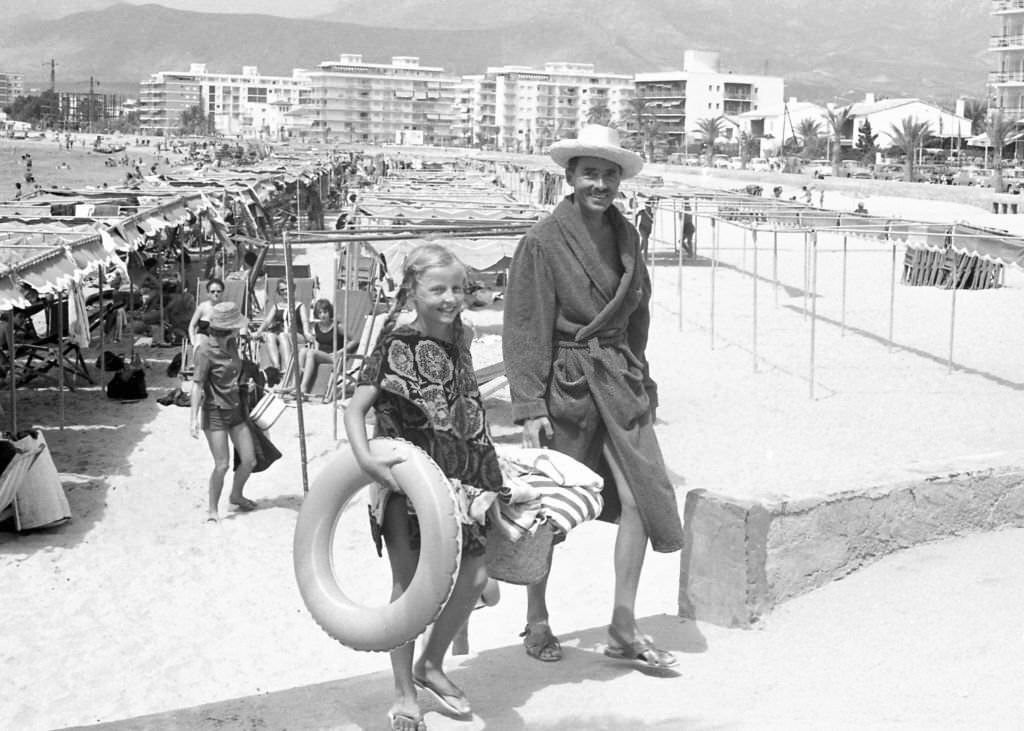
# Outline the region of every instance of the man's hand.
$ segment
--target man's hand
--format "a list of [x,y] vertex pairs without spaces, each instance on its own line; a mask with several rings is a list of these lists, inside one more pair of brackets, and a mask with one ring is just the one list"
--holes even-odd
[[549,440],[553,435],[553,429],[549,420],[547,417],[537,417],[537,418],[526,420],[523,425],[522,440],[523,446],[527,448],[539,448],[544,446],[543,442]]

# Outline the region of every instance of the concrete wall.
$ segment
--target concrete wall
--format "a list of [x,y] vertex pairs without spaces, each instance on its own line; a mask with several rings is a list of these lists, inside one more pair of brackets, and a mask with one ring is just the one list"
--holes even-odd
[[1009,526],[1024,526],[1024,468],[980,470],[930,477],[917,481],[791,502],[761,503],[737,500],[698,489],[688,492],[685,502],[679,597],[679,615],[730,627],[748,627],[781,602],[846,575],[898,549],[965,533],[987,531]]

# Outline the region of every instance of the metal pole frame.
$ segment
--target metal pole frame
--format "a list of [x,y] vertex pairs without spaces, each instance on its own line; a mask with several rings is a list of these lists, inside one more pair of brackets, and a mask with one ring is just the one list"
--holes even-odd
[[772,261],[774,292],[774,303],[777,308],[779,302],[779,288],[778,265],[778,229],[773,227],[773,238]]
[[890,288],[889,309],[888,344],[888,352],[892,352],[894,345],[894,321],[895,299],[896,273],[896,242],[890,238],[891,254]]
[[757,249],[757,229],[752,227],[751,231],[753,263],[752,261],[752,338],[753,370],[754,374],[758,372],[758,293],[759,279]]
[[[297,328],[297,323],[293,322],[290,331],[294,376],[293,380],[296,397],[295,401],[297,413],[300,451],[301,475],[303,492],[307,493],[309,489],[307,466],[307,454],[304,425],[303,402],[301,395],[301,370],[298,363],[299,358]],[[285,276],[288,286],[288,293],[287,300],[289,312],[295,313],[295,296],[292,266],[292,257],[291,244],[288,238],[287,231],[282,231],[282,241],[285,257]]]
[[950,375],[954,370],[954,345],[956,316],[957,294],[961,270],[961,264],[968,259],[963,255],[959,255],[960,259],[954,268],[954,277],[952,290],[950,320],[949,343],[947,366],[947,371]]
[[709,324],[710,342],[710,349],[714,350],[715,346],[715,308],[716,280],[718,261],[719,239],[719,234],[720,226],[716,217],[712,216],[710,220],[713,232],[712,241],[712,257],[710,291],[710,305],[709,312],[710,320]]
[[842,248],[842,276],[841,299],[841,336],[845,338],[846,330],[847,288],[848,260],[848,237],[844,233]]
[[816,292],[818,265],[817,231],[812,231],[810,236],[811,258],[811,281],[810,285],[813,289],[811,299],[811,319],[809,365],[809,394],[811,401],[815,399],[816,350],[817,297]]

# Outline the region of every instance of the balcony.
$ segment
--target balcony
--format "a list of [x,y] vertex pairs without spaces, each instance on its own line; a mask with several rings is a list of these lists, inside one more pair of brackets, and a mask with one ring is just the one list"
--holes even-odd
[[989,50],[993,51],[1008,50],[1024,50],[1024,35],[1007,35],[991,36],[990,41]]
[[1019,121],[1024,120],[1024,106],[1019,106],[1017,107],[1004,107],[999,109],[999,110],[1005,118],[1014,119]]
[[1005,14],[1024,11],[1024,0],[994,0],[992,4],[992,14]]
[[990,72],[988,76],[988,83],[991,85],[1009,85],[1024,84],[1024,71],[1018,71],[1014,72]]

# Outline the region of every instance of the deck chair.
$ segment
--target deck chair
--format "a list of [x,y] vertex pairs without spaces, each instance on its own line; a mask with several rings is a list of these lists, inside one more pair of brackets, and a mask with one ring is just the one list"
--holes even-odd
[[332,401],[335,397],[335,393],[339,392],[344,396],[356,379],[365,359],[373,351],[388,316],[388,312],[366,314],[360,333],[358,344],[353,352],[347,354],[343,364],[342,358],[336,358],[332,377],[328,388],[323,398],[325,403]]
[[[310,277],[292,277],[295,289],[294,302],[306,304],[307,308],[311,307],[315,288],[315,279]],[[284,277],[274,277],[267,275],[263,313],[270,312],[276,305],[278,301],[277,286]],[[282,371],[282,384],[291,384],[294,380],[295,354],[293,353],[288,363],[284,364]],[[265,348],[259,343],[255,359],[262,371],[272,365]]]
[[504,362],[500,361],[498,362],[478,369],[474,372],[481,398],[485,398],[500,390],[507,384],[507,380]]
[[339,268],[337,274],[336,287],[340,289],[350,289],[371,290],[386,273],[386,264],[379,254],[370,246],[359,242],[348,242],[339,253]]
[[[332,303],[335,309],[335,322],[341,326],[346,354],[346,360],[355,360],[354,356],[357,352],[368,315],[372,312],[374,305],[367,290],[351,290],[341,289],[336,291]],[[318,371],[317,378],[311,390],[312,395],[320,395],[333,392],[331,384],[335,381],[335,372],[338,364],[325,375],[322,371]],[[336,355],[334,359],[340,363],[341,355]]]
[[41,303],[26,311],[34,326],[37,335],[35,339],[20,342],[16,342],[14,371],[20,373],[17,379],[18,385],[24,385],[44,375],[57,381],[49,371],[60,367],[72,379],[64,383],[71,391],[80,376],[90,384],[94,383],[83,356],[80,345],[69,338],[68,321],[68,305],[65,301],[60,303]]

